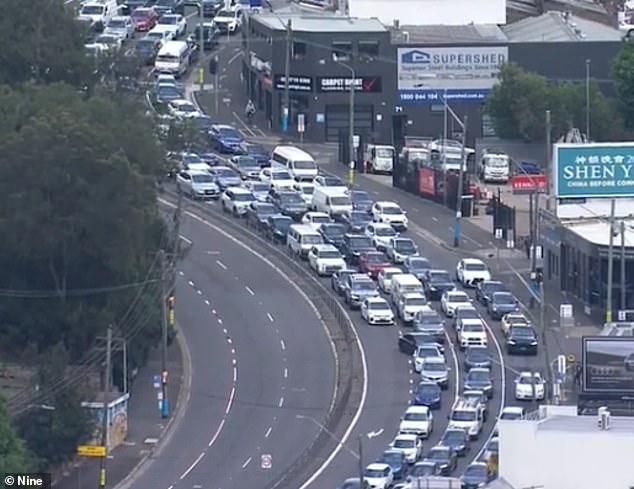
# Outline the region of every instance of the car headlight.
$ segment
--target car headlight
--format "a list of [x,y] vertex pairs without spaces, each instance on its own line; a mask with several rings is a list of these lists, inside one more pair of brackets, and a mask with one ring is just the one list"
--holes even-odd
[[493,305],[495,306],[492,306],[492,310],[495,311],[497,311],[498,307],[497,309],[497,306]]
[[508,343],[510,345],[514,345],[517,343],[513,340],[508,340],[507,344]]
[[537,341],[533,341],[532,343],[531,341],[531,346],[537,346],[538,344],[538,342]]

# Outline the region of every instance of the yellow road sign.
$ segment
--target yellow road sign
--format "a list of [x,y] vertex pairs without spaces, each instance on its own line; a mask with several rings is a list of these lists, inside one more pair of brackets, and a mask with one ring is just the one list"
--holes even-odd
[[102,457],[106,456],[106,447],[98,445],[79,445],[77,448],[78,455],[90,457]]

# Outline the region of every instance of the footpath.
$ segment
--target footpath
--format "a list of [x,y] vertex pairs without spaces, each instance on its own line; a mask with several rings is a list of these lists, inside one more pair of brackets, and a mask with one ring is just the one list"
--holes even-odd
[[[184,387],[189,383],[189,368],[184,360],[186,355],[180,343],[185,340],[181,337],[168,348],[167,357],[167,368],[169,373],[168,396],[170,403],[171,416],[167,419],[162,419],[158,407],[157,391],[153,385],[153,377],[161,373],[161,351],[155,348],[151,353],[147,365],[140,369],[132,385],[128,409],[128,434],[125,442],[111,452],[107,461],[107,488],[123,488],[129,486],[143,470],[144,463],[150,458],[162,439],[168,436],[176,418],[177,411],[182,404]],[[56,475],[53,485],[56,489],[81,489],[98,486],[100,462],[100,458],[86,458],[78,457],[61,472]]]

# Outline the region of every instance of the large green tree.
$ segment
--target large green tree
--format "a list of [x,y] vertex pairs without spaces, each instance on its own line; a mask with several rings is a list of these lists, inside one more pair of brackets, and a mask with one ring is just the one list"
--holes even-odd
[[0,473],[25,472],[32,469],[31,458],[22,441],[17,435],[6,408],[4,398],[0,397]]
[[[546,111],[550,110],[553,137],[557,138],[575,126],[584,131],[586,114],[586,85],[567,82],[553,82],[535,73],[527,72],[517,65],[509,62],[500,69],[499,84],[494,87],[486,102],[485,111],[491,116],[495,130],[500,137],[530,141],[544,141],[546,132]],[[591,138],[595,140],[621,139],[623,131],[621,119],[612,102],[603,95],[596,83],[591,83],[590,90]]]
[[[5,239],[0,250],[0,289],[10,290],[0,300],[0,341],[11,352],[33,350],[42,353],[51,345],[61,342],[68,352],[71,363],[81,359],[110,322],[116,322],[124,335],[136,335],[130,346],[132,367],[141,363],[158,333],[158,287],[153,283],[123,288],[124,284],[144,283],[157,278],[157,273],[149,273],[164,235],[164,226],[156,209],[155,178],[164,160],[150,121],[136,102],[97,93],[87,99],[70,86],[53,84],[44,86],[27,85],[16,91],[0,87],[0,103],[7,116],[0,124],[0,230]],[[135,315],[128,310],[133,304]]]
[[19,0],[3,0],[0,18],[0,38],[4,41],[0,50],[0,83],[6,83],[14,86],[27,81],[34,81],[40,83],[64,81],[80,87],[90,77],[90,66],[84,52],[84,28],[73,19],[74,12],[64,4],[64,0],[38,0],[34,2]]
[[626,128],[630,130],[634,129],[634,43],[627,41],[622,43],[621,50],[613,62],[612,69],[612,76],[619,103],[620,111],[624,119]]

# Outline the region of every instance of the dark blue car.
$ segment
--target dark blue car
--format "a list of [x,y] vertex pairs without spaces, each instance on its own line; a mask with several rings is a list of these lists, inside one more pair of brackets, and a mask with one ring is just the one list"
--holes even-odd
[[234,127],[229,125],[216,124],[211,126],[209,133],[212,144],[219,153],[228,153],[233,154],[240,153],[240,147],[244,140],[242,136]]
[[372,209],[373,201],[367,192],[358,190],[353,190],[350,195],[352,203],[353,209],[360,211],[368,212]]
[[424,381],[419,383],[416,390],[414,398],[414,404],[426,406],[432,409],[439,409],[441,406],[442,395],[440,386],[434,382],[428,382]]
[[461,478],[462,489],[477,489],[482,487],[493,479],[492,475],[490,474],[486,463],[482,462],[474,462],[467,467]]
[[376,462],[383,463],[389,465],[393,473],[395,479],[401,479],[405,476],[407,464],[404,453],[400,451],[394,450],[385,450]]
[[270,151],[264,146],[260,144],[256,143],[247,142],[243,142],[240,146],[239,150],[241,155],[247,155],[253,157],[263,169],[265,167],[271,166],[270,159]]
[[492,363],[492,359],[491,355],[489,351],[486,347],[480,346],[472,346],[467,348],[464,361],[465,370],[468,371],[474,368],[491,368]]

